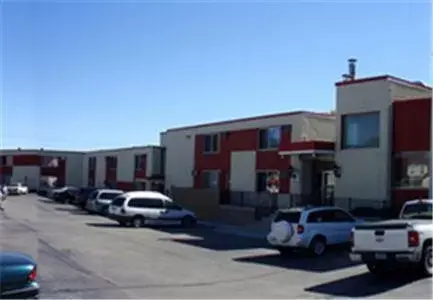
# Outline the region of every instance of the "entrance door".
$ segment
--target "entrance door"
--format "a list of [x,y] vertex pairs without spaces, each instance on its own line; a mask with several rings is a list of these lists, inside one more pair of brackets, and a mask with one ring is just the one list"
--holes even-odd
[[333,205],[333,200],[335,184],[335,176],[332,170],[325,170],[327,171],[322,171],[321,181],[322,193],[322,204],[329,205]]

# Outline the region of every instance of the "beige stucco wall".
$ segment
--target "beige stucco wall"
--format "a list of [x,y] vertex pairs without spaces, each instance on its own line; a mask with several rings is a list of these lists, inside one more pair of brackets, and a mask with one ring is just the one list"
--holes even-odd
[[[193,187],[194,153],[195,135],[201,134],[257,128],[263,128],[287,124],[292,124],[292,141],[313,140],[326,140],[333,141],[335,134],[334,116],[318,116],[306,113],[292,115],[280,116],[263,119],[242,121],[234,123],[214,125],[210,126],[189,128],[181,130],[171,130],[161,133],[160,138],[160,144],[166,147],[166,160],[165,173],[166,185],[169,189],[171,186],[184,187]],[[245,191],[255,190],[255,174],[250,174],[251,166],[245,166],[243,176],[249,178],[252,176],[251,180],[245,180]],[[295,179],[291,179],[291,188],[294,193],[300,192],[300,181]],[[292,164],[295,169],[300,169],[300,163],[297,157],[293,157]],[[254,189],[250,183],[254,181]],[[239,189],[239,183],[237,183],[237,188]]]
[[387,80],[381,80],[340,86],[336,88],[336,136],[341,137],[341,116],[345,114],[380,111],[380,144],[379,148],[371,149],[341,149],[341,138],[336,139],[336,144],[335,159],[337,164],[341,166],[342,170],[342,176],[336,179],[335,194],[335,198],[345,198],[350,197],[364,199],[387,199],[389,195],[389,174],[390,162],[389,158],[390,142],[389,129],[391,125],[389,121],[391,99],[390,86]]
[[143,147],[135,147],[98,151],[94,151],[85,153],[82,165],[83,165],[82,178],[83,185],[87,185],[88,171],[88,161],[89,157],[96,157],[96,171],[95,186],[104,186],[106,168],[105,163],[105,156],[117,156],[117,181],[133,182],[134,178],[135,166],[135,155],[146,155],[147,159],[146,168],[146,176],[158,175],[161,162],[161,158],[159,154],[161,147],[145,146]]
[[[341,198],[375,199],[381,201],[390,199],[391,174],[392,130],[392,100],[404,99],[428,96],[432,92],[425,89],[385,79],[385,80],[356,83],[340,86],[336,88],[336,134],[336,146],[335,159],[342,169],[342,177],[336,179],[336,183],[335,198]],[[380,111],[380,147],[375,149],[341,149],[341,116],[345,114]]]
[[[66,168],[65,185],[81,186],[82,182],[82,163],[84,156],[84,152],[50,150],[30,149],[24,149],[20,150],[14,149],[2,150],[0,154],[8,156],[8,165],[12,165],[12,156],[17,155],[28,155],[51,156],[60,156],[66,158]],[[17,181],[23,181],[24,176],[27,176],[27,180],[30,188],[39,188],[40,180],[40,171],[38,166],[14,166],[13,169],[12,180]]]

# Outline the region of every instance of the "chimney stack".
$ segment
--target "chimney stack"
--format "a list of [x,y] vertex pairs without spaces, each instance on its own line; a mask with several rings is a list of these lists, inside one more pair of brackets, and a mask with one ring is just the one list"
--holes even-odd
[[357,60],[355,58],[351,58],[348,60],[349,68],[349,72],[348,74],[351,80],[355,80],[356,74],[356,64]]

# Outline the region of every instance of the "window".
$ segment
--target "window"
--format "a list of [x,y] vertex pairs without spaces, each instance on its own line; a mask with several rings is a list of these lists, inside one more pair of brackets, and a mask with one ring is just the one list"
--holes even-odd
[[278,211],[275,217],[273,222],[285,221],[289,223],[298,223],[300,219],[301,215],[301,212],[299,211]]
[[146,155],[136,155],[135,158],[135,170],[142,170],[144,167],[146,163]]
[[279,126],[277,127],[273,127],[259,130],[259,149],[275,149],[279,147],[281,139],[281,127]]
[[7,164],[7,157],[5,156],[1,156],[0,159],[0,166],[6,166]]
[[58,157],[48,156],[43,156],[42,161],[42,166],[45,167],[58,167],[59,163],[59,159]]
[[168,201],[166,202],[165,203],[165,208],[171,210],[180,210],[178,211],[182,210],[182,207],[172,202]]
[[341,149],[356,148],[378,148],[380,141],[379,134],[380,136],[380,116],[379,112],[373,112],[369,113],[344,115],[343,114],[341,125]]
[[333,210],[332,212],[331,210],[332,216],[332,222],[353,222],[354,220],[350,215],[345,212],[341,210]]
[[208,171],[204,171],[201,173],[202,179],[202,188],[217,188],[219,185],[219,171],[215,170],[206,170]]
[[117,167],[117,157],[113,156],[107,156],[106,159],[106,168],[109,169],[116,169]]
[[126,199],[125,197],[119,197],[121,196],[114,198],[111,204],[112,205],[118,207],[122,207]]
[[204,152],[207,153],[215,153],[219,151],[219,134],[212,134],[208,135],[205,135],[204,138]]
[[264,171],[262,172],[258,172],[256,175],[256,191],[259,192],[263,192],[267,191],[273,193],[277,193],[279,192],[280,182],[280,175],[279,171]]
[[96,199],[98,192],[99,191],[95,191],[93,192],[89,195],[89,199],[91,200]]
[[118,193],[101,193],[98,198],[101,199],[105,199],[109,200],[113,199],[118,196],[122,194],[120,192]]
[[137,208],[162,208],[164,207],[163,202],[161,199],[143,198],[133,198],[128,202],[128,206],[130,207]]
[[317,223],[324,222],[325,218],[326,218],[325,213],[326,212],[320,211],[315,211],[317,212],[312,212],[308,215],[307,222],[310,223]]
[[431,220],[432,218],[432,205],[431,203],[423,202],[419,202],[421,203],[406,205],[402,214],[402,218],[405,219],[427,219]]
[[429,152],[405,152],[396,154],[393,158],[393,186],[400,188],[429,188],[430,174],[430,157]]
[[89,157],[88,160],[88,169],[91,170],[96,170],[96,157]]

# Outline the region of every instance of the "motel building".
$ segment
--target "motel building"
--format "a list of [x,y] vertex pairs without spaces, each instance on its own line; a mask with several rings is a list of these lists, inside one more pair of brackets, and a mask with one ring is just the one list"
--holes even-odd
[[129,190],[139,189],[164,191],[164,148],[157,146],[144,146],[142,147],[131,147],[125,148],[82,152],[49,150],[45,149],[24,149],[2,150],[0,154],[0,182],[8,184],[18,182],[28,185],[31,190],[60,186],[70,186],[83,187],[87,186],[100,187],[108,187]]
[[366,78],[355,78],[354,72],[336,85],[335,113],[329,114],[300,111],[233,120],[171,129],[161,133],[161,144],[166,150],[165,184],[167,188],[173,187],[199,189],[208,188],[218,188],[224,196],[221,202],[234,205],[260,205],[264,194],[275,193],[279,207],[295,203],[332,204],[347,208],[392,206],[398,208],[405,200],[428,196],[431,163],[430,156],[431,88],[419,82],[414,82],[388,75]]

